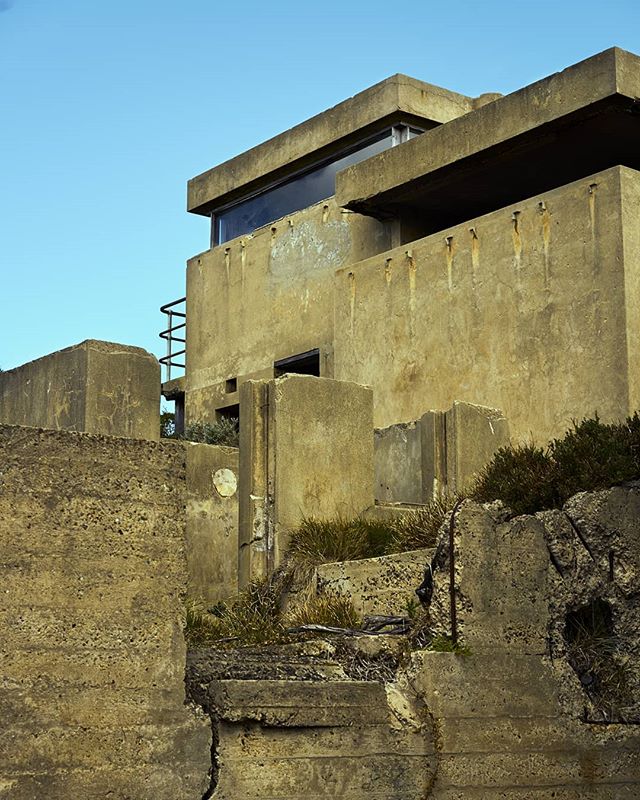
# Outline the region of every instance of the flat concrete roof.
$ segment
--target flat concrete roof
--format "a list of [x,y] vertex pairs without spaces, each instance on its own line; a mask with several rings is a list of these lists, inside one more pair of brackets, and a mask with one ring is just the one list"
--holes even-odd
[[188,181],[188,211],[207,215],[215,208],[233,201],[246,194],[320,160],[368,135],[401,120],[428,127],[447,122],[467,113],[496,95],[483,95],[476,100],[401,74],[396,74],[277,136]]
[[378,217],[406,214],[422,221],[422,235],[618,164],[640,168],[639,127],[640,115],[640,58],[614,47],[439,126],[414,139],[339,172],[336,181],[336,200],[340,206]]

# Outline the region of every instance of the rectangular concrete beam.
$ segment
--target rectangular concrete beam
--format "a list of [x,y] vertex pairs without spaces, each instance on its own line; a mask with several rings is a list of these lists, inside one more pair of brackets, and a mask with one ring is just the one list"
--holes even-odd
[[[403,203],[416,201],[415,195],[429,191],[427,184],[435,191],[439,176],[451,186],[453,164],[460,169],[482,169],[482,164],[472,165],[469,159],[483,152],[488,159],[495,149],[509,144],[510,151],[499,150],[500,160],[512,159],[522,167],[512,179],[522,187],[528,181],[539,181],[541,171],[537,166],[527,175],[527,160],[531,164],[531,156],[522,157],[527,147],[545,147],[546,126],[555,125],[551,141],[557,154],[559,143],[557,128],[560,124],[570,128],[566,142],[572,146],[573,160],[587,159],[591,166],[581,173],[586,174],[626,161],[619,159],[609,163],[602,160],[612,148],[612,137],[632,159],[637,151],[633,144],[635,137],[626,129],[634,123],[631,115],[619,112],[633,111],[640,89],[640,58],[617,48],[612,48],[484,106],[408,142],[341,171],[336,178],[336,198],[339,205],[376,216],[385,212],[393,214],[393,207]],[[603,131],[592,119],[605,102],[614,114]],[[456,191],[457,204],[468,202],[467,196],[472,190],[469,175],[465,173],[466,192]],[[484,193],[498,192],[499,188],[490,183],[500,183],[493,170],[491,181],[481,180]],[[584,154],[578,152],[577,143],[587,133],[594,141]],[[529,195],[549,187],[531,185]],[[556,183],[560,185],[581,176],[576,174]],[[443,190],[438,186],[440,209],[443,201]],[[493,209],[512,201],[504,198]],[[473,216],[491,209],[485,208],[467,215]],[[558,175],[563,166],[555,168]]]
[[424,121],[428,126],[446,122],[470,111],[474,106],[474,99],[397,73],[328,110],[190,180],[188,184],[188,211],[208,215],[213,207],[230,201],[239,194],[244,194],[261,181],[273,181],[282,176],[284,170],[297,170],[319,160],[366,135],[403,118],[409,121]]

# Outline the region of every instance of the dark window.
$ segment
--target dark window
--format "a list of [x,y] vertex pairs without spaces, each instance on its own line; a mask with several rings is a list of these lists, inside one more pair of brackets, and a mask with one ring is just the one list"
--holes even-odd
[[239,420],[239,404],[236,404],[228,406],[216,410],[216,415],[218,419],[228,419]]
[[233,393],[237,391],[237,378],[232,378],[225,381],[225,393]]
[[359,162],[422,133],[420,129],[403,125],[397,125],[362,143],[352,150],[253,196],[217,211],[212,216],[212,244],[219,244],[257,229],[277,219],[312,205],[335,194],[335,177],[337,172],[351,165]]
[[274,363],[274,375],[277,377],[290,373],[310,375],[320,377],[320,358],[318,348],[310,351],[283,359],[279,360]]

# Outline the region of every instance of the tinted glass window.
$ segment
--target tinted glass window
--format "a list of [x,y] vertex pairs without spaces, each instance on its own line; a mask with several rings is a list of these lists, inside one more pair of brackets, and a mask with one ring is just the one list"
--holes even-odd
[[349,166],[372,156],[392,146],[394,140],[390,130],[375,140],[349,154],[307,172],[262,193],[239,203],[215,215],[214,223],[216,227],[214,242],[221,243],[250,232],[284,216],[312,205],[335,194],[335,176],[337,172]]

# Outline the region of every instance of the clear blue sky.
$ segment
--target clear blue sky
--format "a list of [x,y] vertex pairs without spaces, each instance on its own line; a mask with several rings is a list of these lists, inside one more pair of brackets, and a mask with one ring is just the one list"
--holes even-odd
[[487,1],[320,2],[169,0],[0,0],[0,256],[2,325],[0,367],[6,369],[90,337],[138,345],[162,355],[160,305],[184,294],[185,259],[208,247],[208,221],[185,212],[187,179],[398,71],[472,96],[488,91],[509,92],[613,45],[640,53],[640,0],[537,0],[532,3]]

